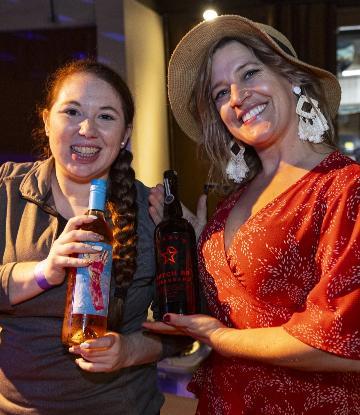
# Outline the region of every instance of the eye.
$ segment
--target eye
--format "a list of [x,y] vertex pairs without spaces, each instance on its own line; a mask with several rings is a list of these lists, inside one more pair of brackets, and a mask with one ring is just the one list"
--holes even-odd
[[67,108],[69,109],[65,109],[63,112],[68,115],[70,116],[74,116],[79,115],[79,111],[77,109],[73,108]]
[[109,114],[100,114],[99,118],[105,120],[110,120],[108,121],[115,120],[115,117]]
[[227,89],[225,88],[221,90],[216,93],[214,99],[215,102],[220,100],[224,98],[225,97],[230,95],[230,89]]
[[252,69],[247,71],[246,71],[244,75],[244,79],[247,80],[251,78],[257,73],[261,70],[257,69]]

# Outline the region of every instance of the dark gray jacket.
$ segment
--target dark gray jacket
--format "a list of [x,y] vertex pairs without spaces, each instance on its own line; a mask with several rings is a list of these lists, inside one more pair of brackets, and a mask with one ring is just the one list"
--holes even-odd
[[[42,162],[28,163],[6,163],[0,167],[0,285],[0,414],[5,415],[41,414],[52,415],[153,415],[158,413],[164,398],[157,388],[156,365],[152,364],[128,368],[115,373],[90,373],[80,370],[73,361],[74,357],[63,348],[60,339],[64,305],[66,283],[54,288],[20,304],[11,307],[8,297],[8,279],[13,267],[17,262],[44,260],[57,236],[59,223],[50,188],[50,177],[53,167],[53,158]],[[141,329],[141,323],[146,319],[148,308],[153,298],[154,283],[153,224],[148,214],[147,188],[137,181],[138,205],[138,256],[137,271],[128,292],[121,332],[127,334]]]

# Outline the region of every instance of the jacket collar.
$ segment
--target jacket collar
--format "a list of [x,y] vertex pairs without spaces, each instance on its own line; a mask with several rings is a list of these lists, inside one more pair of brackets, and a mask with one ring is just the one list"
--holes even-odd
[[53,156],[45,160],[35,162],[31,169],[26,174],[20,184],[19,189],[21,196],[37,204],[46,210],[53,214],[57,214],[51,190],[51,176],[54,169],[54,161]]

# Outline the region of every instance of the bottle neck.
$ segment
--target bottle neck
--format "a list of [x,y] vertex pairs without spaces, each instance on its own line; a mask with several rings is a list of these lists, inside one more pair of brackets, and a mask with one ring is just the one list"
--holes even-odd
[[168,205],[164,205],[164,219],[178,218],[182,218],[182,211],[181,206],[179,202],[177,203],[173,202],[172,204]]
[[89,208],[88,206],[89,211],[99,211],[104,212],[105,208],[105,206],[106,192],[102,189],[100,189],[95,187],[90,190],[89,203]]
[[164,218],[165,220],[173,218],[182,218],[183,214],[181,204],[178,198],[177,189],[177,179],[175,175],[171,174],[166,174],[164,177]]

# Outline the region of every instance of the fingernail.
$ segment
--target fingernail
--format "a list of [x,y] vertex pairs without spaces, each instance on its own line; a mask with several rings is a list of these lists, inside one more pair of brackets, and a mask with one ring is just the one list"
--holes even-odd
[[103,247],[99,245],[92,245],[92,249],[96,250],[97,251],[102,251],[103,249]]
[[97,216],[93,215],[88,215],[88,219],[89,218],[94,220],[97,219]]
[[90,348],[90,344],[85,342],[83,343],[81,343],[80,346],[81,348],[86,349]]
[[166,314],[163,316],[163,320],[165,323],[169,323],[170,321],[170,315]]

